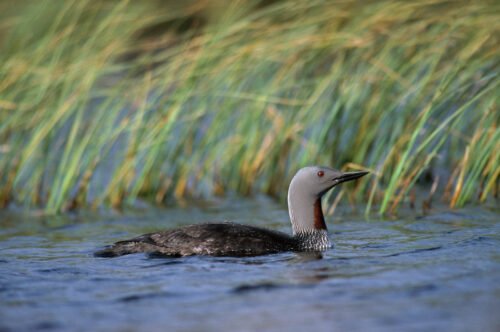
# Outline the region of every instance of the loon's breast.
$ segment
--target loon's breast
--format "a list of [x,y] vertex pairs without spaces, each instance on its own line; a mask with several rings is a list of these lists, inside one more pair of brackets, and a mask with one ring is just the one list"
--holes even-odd
[[128,240],[116,242],[114,245],[97,252],[95,256],[110,257],[142,252],[154,254],[173,256],[205,255],[220,256],[251,256],[298,250],[299,246],[297,239],[284,233],[258,227],[226,222],[228,223],[211,223],[187,226],[161,232],[147,234]]

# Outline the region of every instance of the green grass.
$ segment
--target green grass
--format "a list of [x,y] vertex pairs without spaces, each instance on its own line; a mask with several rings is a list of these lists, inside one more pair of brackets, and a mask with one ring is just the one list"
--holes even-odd
[[84,207],[122,207],[140,198],[159,203],[189,197],[208,197],[234,191],[244,195],[260,192],[284,198],[289,180],[301,165],[322,164],[344,169],[370,170],[373,174],[338,193],[351,202],[367,203],[366,212],[394,213],[401,204],[411,201],[412,193],[428,172],[440,189],[441,196],[452,208],[497,198],[500,169],[499,55],[500,7],[496,1],[346,1],[281,1],[275,2],[239,1],[229,3],[196,1],[178,2],[88,1],[50,1],[0,2],[0,205],[17,204],[27,208],[43,208],[48,214]]

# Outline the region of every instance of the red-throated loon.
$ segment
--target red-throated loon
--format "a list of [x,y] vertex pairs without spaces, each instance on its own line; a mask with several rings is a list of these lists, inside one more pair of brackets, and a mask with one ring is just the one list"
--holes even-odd
[[283,233],[258,227],[226,222],[191,225],[161,232],[147,234],[127,240],[118,242],[94,254],[100,257],[112,257],[141,252],[145,253],[172,256],[207,255],[218,256],[254,256],[289,251],[322,251],[331,247],[321,205],[321,199],[324,194],[338,184],[359,178],[369,172],[342,172],[330,168],[317,166],[311,166],[300,169],[290,183],[288,194],[288,207],[293,230],[293,236]]

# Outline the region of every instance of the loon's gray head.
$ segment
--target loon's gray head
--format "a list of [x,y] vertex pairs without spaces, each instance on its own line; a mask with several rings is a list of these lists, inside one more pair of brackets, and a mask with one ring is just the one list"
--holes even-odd
[[319,230],[325,234],[327,230],[321,206],[321,197],[332,188],[340,183],[356,179],[369,173],[364,171],[354,172],[343,172],[326,167],[316,166],[309,166],[299,170],[293,178],[290,184],[288,194],[288,207],[294,235],[309,234]]

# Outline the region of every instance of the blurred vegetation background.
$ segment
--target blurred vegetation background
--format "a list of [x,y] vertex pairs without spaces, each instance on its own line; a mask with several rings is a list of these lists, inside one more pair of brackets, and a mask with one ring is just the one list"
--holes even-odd
[[160,203],[187,198],[205,198],[233,191],[243,195],[262,193],[284,198],[289,181],[299,167],[318,163],[346,170],[370,170],[373,175],[336,192],[331,207],[346,198],[352,203],[368,202],[366,212],[393,213],[403,203],[429,207],[433,198],[455,207],[471,202],[497,201],[500,171],[499,88],[500,3],[496,1],[316,1],[214,1],[207,0],[173,1],[54,0],[0,1],[0,205],[42,209],[51,214],[79,208],[122,207],[143,200]]

